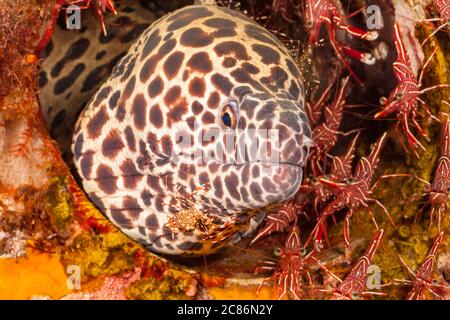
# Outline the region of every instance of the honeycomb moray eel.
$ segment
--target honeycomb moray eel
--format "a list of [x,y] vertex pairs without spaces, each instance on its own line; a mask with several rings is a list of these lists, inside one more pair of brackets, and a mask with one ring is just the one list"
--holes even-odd
[[233,10],[208,4],[185,6],[160,18],[147,28],[115,66],[109,77],[98,90],[82,112],[75,126],[72,145],[75,166],[81,178],[84,189],[90,198],[109,219],[130,237],[142,243],[152,251],[165,254],[186,256],[210,254],[245,232],[255,228],[260,220],[257,213],[264,212],[289,199],[298,191],[311,140],[311,131],[304,110],[304,88],[301,74],[289,52],[272,34],[245,16]]

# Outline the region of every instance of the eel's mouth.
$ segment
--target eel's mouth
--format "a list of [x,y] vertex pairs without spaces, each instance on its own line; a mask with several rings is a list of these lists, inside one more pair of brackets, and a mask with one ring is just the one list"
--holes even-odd
[[[222,203],[224,211],[261,208],[271,204],[280,203],[288,200],[294,196],[300,188],[303,176],[303,167],[301,164],[281,161],[259,160],[240,163],[230,162],[223,162],[213,160],[205,163],[205,166],[215,166],[214,172],[220,172],[222,177],[218,179],[223,182],[217,187],[215,183],[208,183],[210,190],[209,196],[217,201],[223,201],[223,198],[217,198],[216,193],[221,194],[224,188],[234,199],[238,199],[235,207],[228,202]],[[210,181],[214,181],[218,177],[214,174],[210,176]],[[235,177],[233,181],[228,177]],[[218,204],[214,202],[209,205]]]
[[301,184],[303,176],[303,167],[297,164],[286,163],[280,162],[278,165],[279,169],[279,173],[276,174],[274,178],[275,181],[283,191],[285,199],[290,198],[296,194]]
[[279,202],[284,201],[294,196],[300,188],[303,176],[303,167],[301,164],[285,162],[263,161],[256,161],[245,164],[247,165],[258,166],[260,170],[260,174],[271,181],[275,187],[275,190],[265,190],[272,193],[271,202]]

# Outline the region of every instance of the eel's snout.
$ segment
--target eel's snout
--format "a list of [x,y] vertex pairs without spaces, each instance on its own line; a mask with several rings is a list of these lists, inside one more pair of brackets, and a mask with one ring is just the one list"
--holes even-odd
[[235,132],[236,138],[227,140],[235,141],[231,157],[235,165],[233,170],[239,175],[241,183],[232,192],[240,201],[233,202],[227,206],[227,210],[234,209],[231,204],[236,203],[236,208],[262,208],[271,204],[285,201],[295,195],[299,188],[303,177],[303,168],[306,163],[312,141],[309,123],[301,105],[293,101],[288,100],[272,99],[260,100],[257,96],[247,95],[240,105],[240,118]]
[[307,158],[309,153],[309,149],[312,143],[312,137],[308,119],[302,108],[292,101],[287,100],[279,101],[279,117],[278,124],[274,126],[278,133],[279,155],[279,162],[293,165],[303,167],[306,163]]
[[247,96],[245,100],[241,103],[240,113],[240,119],[238,125],[238,145],[236,148],[241,159],[245,159],[245,162],[267,162],[283,164],[289,164],[302,167],[305,165],[309,152],[310,145],[312,144],[311,135],[311,131],[307,117],[301,105],[295,101],[278,99],[273,99],[266,101],[258,101],[251,96]]

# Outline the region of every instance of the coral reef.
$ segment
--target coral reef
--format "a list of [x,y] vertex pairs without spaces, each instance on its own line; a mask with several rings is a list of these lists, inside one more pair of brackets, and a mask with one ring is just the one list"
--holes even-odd
[[[256,275],[253,270],[264,260],[279,260],[275,248],[283,246],[287,234],[275,233],[252,245],[248,239],[203,259],[166,259],[152,254],[117,230],[87,199],[77,184],[46,128],[38,103],[38,70],[39,60],[35,54],[35,47],[41,38],[56,1],[0,0],[0,280],[0,298],[132,299],[255,298],[258,286],[270,274]],[[340,131],[345,132],[364,127],[356,148],[356,159],[369,155],[371,145],[383,132],[388,131],[389,143],[382,151],[375,176],[390,174],[409,174],[409,177],[382,179],[372,196],[384,205],[394,220],[396,229],[387,221],[381,209],[374,209],[375,217],[385,231],[384,239],[371,262],[381,269],[381,281],[389,299],[404,299],[411,287],[396,283],[396,279],[408,279],[408,274],[399,259],[398,254],[415,271],[428,254],[438,234],[438,224],[429,225],[430,205],[425,202],[426,185],[414,177],[432,182],[442,149],[442,125],[426,115],[420,123],[430,140],[419,138],[425,147],[418,157],[404,151],[394,127],[395,119],[373,120],[380,96],[387,96],[395,85],[391,65],[395,59],[394,32],[388,25],[397,15],[397,22],[407,31],[405,45],[412,58],[414,73],[421,68],[425,60],[435,52],[424,78],[423,88],[439,83],[450,83],[450,44],[448,33],[440,32],[428,40],[424,46],[419,46],[436,27],[429,23],[412,23],[425,18],[430,11],[437,17],[436,7],[422,5],[423,1],[393,0],[383,4],[379,1],[369,1],[384,7],[385,30],[377,44],[366,44],[372,49],[384,42],[390,53],[373,67],[350,64],[355,72],[364,75],[364,87],[351,86],[347,104],[367,102],[368,106],[358,111],[346,109]],[[328,225],[329,246],[315,257],[340,278],[344,278],[369,244],[375,230],[367,208],[362,208],[352,219],[350,226],[351,242],[347,251],[343,241],[344,220],[337,214],[337,223]],[[250,1],[242,6],[253,16],[270,16],[265,25],[295,41],[305,39],[304,20],[288,6],[296,4],[292,0],[274,8],[272,1],[262,1],[257,5]],[[311,84],[310,93],[322,92],[328,78],[338,78],[341,68],[331,48],[324,46],[315,53],[313,63],[305,63],[308,50],[298,58],[304,69],[313,69],[317,79],[306,79]],[[427,92],[424,96],[432,114],[445,123],[445,114],[449,114],[450,88]],[[450,279],[450,238],[446,235],[440,248],[433,280],[448,285]],[[314,281],[333,284],[334,280],[317,265],[311,267]],[[73,265],[79,269],[81,288],[69,289],[65,282],[72,277],[70,270]],[[306,239],[313,226],[302,214],[298,216],[302,239]],[[270,282],[260,292],[258,298],[277,298]],[[17,284],[22,288],[11,295],[8,289],[20,278],[27,282]],[[331,298],[327,294],[311,295],[305,291],[303,298]],[[352,7],[360,7],[362,1],[342,1]],[[343,137],[344,143],[333,150],[332,154],[340,154],[347,138]],[[441,228],[448,227],[449,221],[447,212]],[[316,80],[322,83],[316,87],[312,86]],[[354,23],[364,24],[357,17]],[[47,288],[42,288],[42,283],[48,283]]]

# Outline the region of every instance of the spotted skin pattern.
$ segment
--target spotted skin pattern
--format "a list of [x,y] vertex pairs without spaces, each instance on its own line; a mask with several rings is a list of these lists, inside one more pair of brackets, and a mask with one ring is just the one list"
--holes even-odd
[[57,24],[52,40],[45,49],[42,55],[43,60],[39,74],[40,98],[41,107],[51,135],[57,142],[63,153],[70,152],[70,143],[74,125],[79,114],[89,100],[111,73],[112,69],[127,52],[138,36],[153,22],[168,12],[163,8],[159,7],[152,1],[126,1],[117,3],[118,15],[109,14],[105,16],[108,33],[106,37],[91,12],[85,10],[81,11],[81,30],[69,30],[64,26]]
[[[110,77],[101,87],[80,116],[75,129],[72,148],[75,164],[85,190],[91,199],[124,233],[142,243],[155,252],[176,255],[202,255],[212,253],[229,242],[236,234],[247,231],[255,214],[270,205],[284,202],[296,193],[302,180],[302,172],[311,142],[311,133],[304,109],[304,92],[301,75],[287,49],[270,33],[243,15],[228,9],[210,5],[196,5],[185,7],[161,18],[144,31],[127,53],[114,68]],[[208,225],[213,225],[214,233],[206,235],[198,230],[175,229],[168,227],[180,212],[176,209],[183,197],[190,197],[196,191],[195,209],[208,217]],[[230,105],[234,105],[235,127],[231,128],[224,125],[222,114]],[[187,137],[196,152],[193,156],[181,147]],[[264,150],[270,150],[271,155],[279,155],[276,162],[262,156]],[[209,131],[218,135],[214,139],[205,138]],[[271,136],[268,130],[274,131],[279,142]],[[205,228],[206,223],[198,223],[198,229]],[[257,153],[249,152],[256,144]],[[197,192],[200,185],[209,187]],[[201,133],[205,139],[196,139]]]

